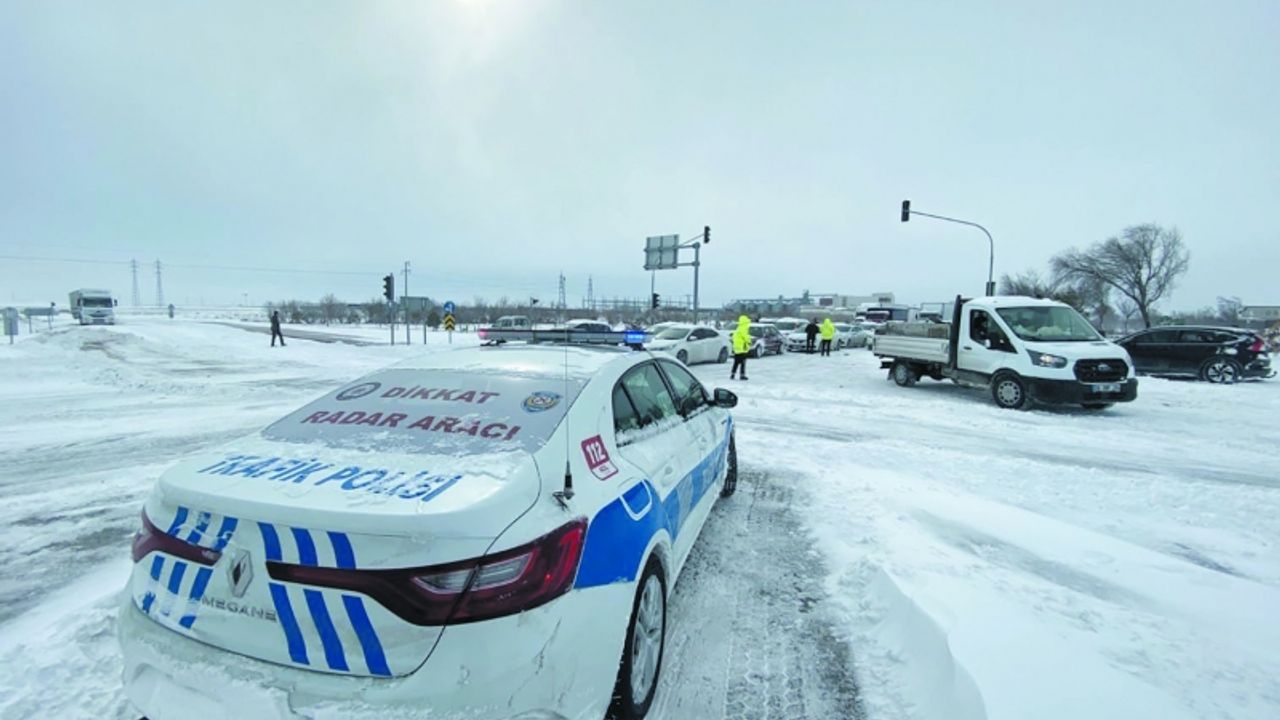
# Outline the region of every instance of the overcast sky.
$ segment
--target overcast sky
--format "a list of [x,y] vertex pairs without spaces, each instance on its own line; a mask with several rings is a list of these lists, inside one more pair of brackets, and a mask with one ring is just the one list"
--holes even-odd
[[[898,204],[982,222],[996,237],[996,274],[1042,267],[1061,248],[1088,245],[1142,221],[1179,227],[1192,253],[1190,269],[1167,308],[1201,306],[1229,293],[1252,303],[1280,304],[1280,91],[1280,1],[1195,2],[810,2],[461,0],[428,2],[56,2],[13,0],[0,6],[0,255],[143,263],[142,298],[154,302],[154,260],[162,260],[167,301],[210,304],[335,294],[352,302],[380,295],[380,276],[411,261],[410,291],[443,299],[534,295],[553,303],[561,270],[575,305],[594,275],[596,296],[644,296],[650,289],[641,254],[645,235],[713,230],[702,268],[704,305],[741,297],[891,290],[910,303],[981,291],[986,271],[986,241],[978,230],[920,219],[899,223]],[[0,259],[0,298],[65,300],[74,287],[110,287],[129,304],[128,265]],[[691,293],[692,271],[659,272],[656,288],[667,297]],[[285,268],[349,273],[274,273],[193,266]]]

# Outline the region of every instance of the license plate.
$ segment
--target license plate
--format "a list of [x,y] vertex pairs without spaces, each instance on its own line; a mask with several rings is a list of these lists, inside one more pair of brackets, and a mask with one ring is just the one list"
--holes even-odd
[[1092,391],[1097,394],[1118,393],[1121,391],[1121,385],[1118,383],[1107,383],[1105,384],[1092,384],[1091,387]]

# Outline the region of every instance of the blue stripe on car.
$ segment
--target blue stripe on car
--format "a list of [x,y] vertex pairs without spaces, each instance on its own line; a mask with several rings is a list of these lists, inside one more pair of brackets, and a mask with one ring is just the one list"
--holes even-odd
[[304,529],[296,528],[290,528],[294,537],[299,555],[299,563],[303,565],[313,567],[317,565],[317,557],[315,545],[308,531]]
[[[202,567],[198,571],[189,596],[189,600],[197,605],[203,597],[212,574],[212,568]],[[196,619],[194,612],[191,614],[186,614],[180,619],[179,623],[183,628],[191,629]]]
[[367,667],[371,674],[385,676],[391,675],[383,649],[367,613],[361,598],[350,595],[342,595],[343,603],[361,646]]
[[313,589],[304,589],[304,595],[314,623],[321,640],[326,660],[330,669],[348,671],[349,667],[346,661],[344,652],[321,592]]
[[179,506],[174,518],[166,532],[167,535],[176,536],[178,532],[186,521],[189,513],[187,507]]
[[271,582],[269,588],[276,614],[285,635],[290,657],[295,663],[309,665],[306,646],[291,605],[287,590],[283,584]]
[[266,557],[268,561],[273,561],[278,562],[282,561],[282,555],[280,541],[274,526],[267,523],[259,522],[258,525],[262,535]]
[[218,531],[216,540],[212,549],[219,552],[225,549],[234,534],[238,524],[237,518],[225,516],[222,521]]
[[189,534],[186,540],[189,544],[200,545],[203,535],[207,530],[211,520],[211,513],[202,511],[197,514],[197,524]]
[[339,532],[327,532],[333,548],[336,563],[338,568],[349,569],[355,569],[356,565],[353,548],[347,535]]
[[[633,486],[599,511],[589,524],[575,587],[585,588],[635,580],[644,554],[658,529],[665,528],[674,542],[688,517],[723,471],[727,456],[728,434],[721,443],[672,489],[663,501],[655,502],[659,496],[656,489],[647,479]],[[631,515],[646,507],[645,490],[656,500],[638,519]],[[688,507],[684,506],[682,497],[688,497]]]

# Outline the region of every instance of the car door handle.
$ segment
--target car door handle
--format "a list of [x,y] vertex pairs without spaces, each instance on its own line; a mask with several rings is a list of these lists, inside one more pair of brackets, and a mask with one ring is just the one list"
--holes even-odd
[[966,351],[971,351],[973,347],[969,346],[962,346],[962,349]]

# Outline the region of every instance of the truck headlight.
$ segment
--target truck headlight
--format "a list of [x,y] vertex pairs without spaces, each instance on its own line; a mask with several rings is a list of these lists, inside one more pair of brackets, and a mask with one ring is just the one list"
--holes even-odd
[[1042,367],[1057,368],[1065,368],[1069,362],[1066,358],[1045,353],[1028,350],[1034,365]]

